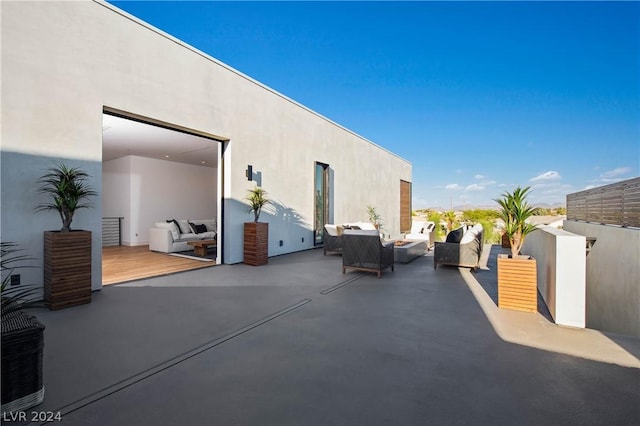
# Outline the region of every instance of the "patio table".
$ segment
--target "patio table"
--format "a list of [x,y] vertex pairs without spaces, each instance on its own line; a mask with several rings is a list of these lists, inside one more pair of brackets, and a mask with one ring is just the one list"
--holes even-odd
[[394,256],[395,262],[402,263],[408,263],[418,257],[422,256],[428,249],[426,240],[400,240],[405,244],[401,245],[394,245]]

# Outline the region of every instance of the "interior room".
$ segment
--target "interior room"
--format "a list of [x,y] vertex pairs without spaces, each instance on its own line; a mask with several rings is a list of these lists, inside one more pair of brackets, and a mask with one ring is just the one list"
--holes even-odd
[[221,143],[212,139],[128,117],[105,113],[103,117],[102,186],[103,244],[103,284],[108,284],[214,265],[221,262],[217,245],[210,247],[207,261],[201,261],[186,257],[191,253],[164,253],[149,250],[149,230],[156,223],[174,219],[181,220],[207,219],[216,221],[218,233],[222,228],[221,218],[217,215],[220,195],[218,190]]

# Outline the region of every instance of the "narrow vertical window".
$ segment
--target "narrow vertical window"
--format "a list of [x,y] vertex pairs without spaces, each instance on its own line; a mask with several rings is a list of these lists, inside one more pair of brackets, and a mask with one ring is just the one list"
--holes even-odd
[[315,209],[314,216],[314,244],[317,245],[323,244],[323,235],[324,225],[327,223],[329,215],[329,196],[328,192],[329,168],[327,164],[316,162],[315,167],[314,194]]

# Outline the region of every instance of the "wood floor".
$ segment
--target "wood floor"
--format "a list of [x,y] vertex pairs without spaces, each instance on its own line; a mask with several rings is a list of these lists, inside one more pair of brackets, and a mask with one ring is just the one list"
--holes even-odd
[[204,262],[173,256],[163,253],[158,253],[150,251],[148,246],[137,246],[133,247],[123,246],[117,246],[115,247],[104,247],[102,250],[102,285],[108,285],[184,271],[215,266],[215,262]]

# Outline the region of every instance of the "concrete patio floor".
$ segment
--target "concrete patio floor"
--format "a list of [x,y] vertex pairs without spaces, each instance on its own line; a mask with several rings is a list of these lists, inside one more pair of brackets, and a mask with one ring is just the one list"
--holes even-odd
[[377,280],[375,274],[341,273],[341,256],[323,256],[321,249],[271,258],[266,266],[226,265],[112,286],[95,293],[93,303],[61,311],[37,310],[35,314],[45,326],[44,379],[46,391],[44,403],[30,411],[61,411],[63,425],[568,425],[640,425],[640,347],[637,339],[555,326],[542,315],[499,310],[494,304],[495,256],[500,249],[494,246],[487,250],[486,267],[477,273],[451,267],[433,268],[433,258],[429,254],[408,264],[398,264]]

